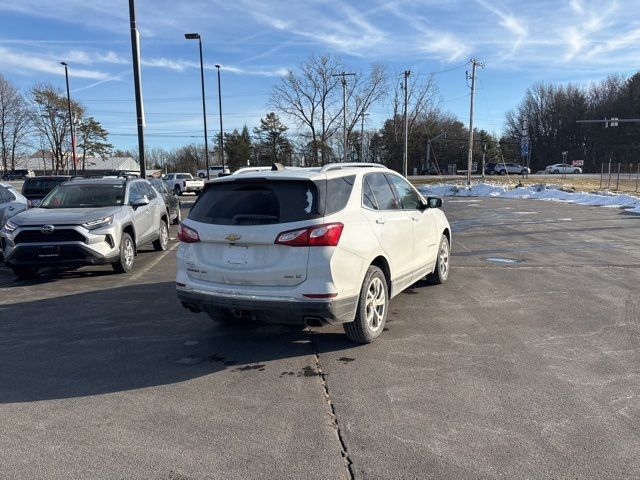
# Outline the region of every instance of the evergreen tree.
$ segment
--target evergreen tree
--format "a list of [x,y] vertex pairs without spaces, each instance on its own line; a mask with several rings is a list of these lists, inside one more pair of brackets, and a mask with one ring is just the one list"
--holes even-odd
[[260,126],[253,129],[254,133],[259,141],[257,158],[260,165],[278,162],[286,163],[290,157],[292,149],[290,142],[284,135],[288,127],[282,124],[278,116],[273,112],[268,112],[266,117],[260,120]]

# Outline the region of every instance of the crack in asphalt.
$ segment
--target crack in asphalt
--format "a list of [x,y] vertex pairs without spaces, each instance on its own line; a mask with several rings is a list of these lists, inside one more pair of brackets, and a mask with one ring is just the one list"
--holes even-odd
[[355,480],[355,473],[353,469],[353,462],[349,455],[349,454],[346,442],[342,434],[335,407],[332,401],[327,381],[327,376],[322,367],[319,354],[314,341],[313,340],[313,332],[311,332],[311,336],[314,353],[316,371],[322,387],[324,396],[329,408],[329,415],[331,419],[331,424],[336,432],[337,438],[340,444],[341,454],[343,460],[348,474],[348,479]]

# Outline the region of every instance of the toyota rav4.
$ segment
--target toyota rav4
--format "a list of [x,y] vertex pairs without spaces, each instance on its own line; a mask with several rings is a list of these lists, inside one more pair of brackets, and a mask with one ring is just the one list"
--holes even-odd
[[45,197],[40,206],[20,213],[6,222],[0,234],[0,240],[6,263],[19,278],[27,278],[34,275],[40,268],[53,267],[75,268],[86,265],[112,264],[115,271],[122,273],[132,271],[137,248],[151,242],[156,250],[166,250],[168,243],[168,218],[164,200],[146,180],[113,178],[109,179],[81,179],[69,181],[57,187]]
[[382,333],[387,316],[390,299],[425,276],[435,283],[445,283],[449,274],[451,230],[438,198],[425,199],[402,176],[377,164],[331,164],[321,168],[250,173],[211,180],[179,229],[180,244],[177,255],[177,294],[183,306],[193,312],[206,312],[212,319],[222,322],[236,322],[243,319],[317,326],[342,323],[349,338],[358,343],[370,343]]

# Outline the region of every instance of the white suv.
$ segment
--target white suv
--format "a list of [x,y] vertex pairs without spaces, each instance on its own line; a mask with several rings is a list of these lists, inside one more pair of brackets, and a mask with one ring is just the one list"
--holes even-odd
[[258,172],[220,178],[209,182],[188,216],[180,226],[178,236],[181,241],[177,256],[177,294],[184,307],[194,312],[204,311],[216,321],[231,322],[248,319],[313,326],[342,323],[349,338],[360,343],[370,343],[382,333],[387,315],[389,299],[427,275],[433,283],[443,283],[448,278],[451,230],[438,198],[424,199],[402,176],[378,164],[332,164],[319,168]]

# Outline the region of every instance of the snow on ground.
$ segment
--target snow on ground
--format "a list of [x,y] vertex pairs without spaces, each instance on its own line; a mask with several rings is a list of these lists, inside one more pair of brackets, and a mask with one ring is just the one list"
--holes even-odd
[[453,184],[442,184],[424,185],[417,188],[425,196],[487,197],[511,198],[524,199],[536,199],[574,203],[583,205],[602,206],[613,208],[623,208],[630,212],[640,214],[640,197],[603,191],[597,192],[581,192],[565,190],[555,185],[539,184],[522,187],[515,187],[486,183],[477,183],[470,186]]

